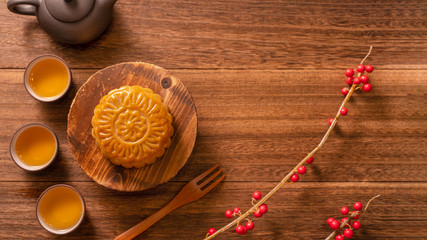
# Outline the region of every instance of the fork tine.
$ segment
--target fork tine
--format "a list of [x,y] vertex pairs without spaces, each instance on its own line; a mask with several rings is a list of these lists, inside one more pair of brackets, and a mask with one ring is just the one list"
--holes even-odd
[[227,176],[225,175],[223,175],[209,186],[203,190],[202,191],[203,194],[205,194],[212,190],[215,187]]
[[201,188],[202,188],[216,177],[221,173],[223,172],[223,169],[221,169],[212,175],[202,183],[198,186]]
[[191,181],[192,182],[196,183],[203,179],[205,177],[220,165],[216,165],[214,166],[208,170],[198,176]]

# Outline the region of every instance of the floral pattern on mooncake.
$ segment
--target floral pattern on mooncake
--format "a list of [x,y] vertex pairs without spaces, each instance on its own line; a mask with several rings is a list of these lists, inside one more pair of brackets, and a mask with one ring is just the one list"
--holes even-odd
[[156,94],[150,89],[137,86],[125,86],[111,91],[101,99],[99,104],[95,108],[92,120],[92,134],[103,155],[113,163],[127,168],[134,167],[139,168],[152,163],[164,154],[165,150],[171,143],[171,136],[173,135],[172,118],[167,106],[162,100],[160,96]]

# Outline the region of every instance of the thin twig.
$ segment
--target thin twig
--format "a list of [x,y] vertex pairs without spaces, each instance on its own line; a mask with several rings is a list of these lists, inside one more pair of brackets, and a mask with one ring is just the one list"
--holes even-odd
[[[354,211],[351,215],[352,216],[348,217],[343,223],[342,222],[339,229],[333,231],[325,240],[329,240],[333,238],[339,231],[341,229],[347,225],[351,220],[355,216],[358,214],[358,211]],[[362,212],[359,212],[359,217],[364,213],[366,212],[369,205],[371,201],[380,196],[381,195],[377,195],[369,200],[365,208]]]
[[360,64],[364,64],[362,63],[367,59],[371,52],[373,48],[373,46],[370,46],[369,52],[368,53],[365,57],[361,62]]
[[[297,172],[297,169],[301,166],[306,163],[306,161],[316,153],[325,143],[335,126],[339,117],[341,116],[340,110],[344,107],[350,98],[356,87],[356,84],[353,84],[350,89],[343,101],[335,117],[333,122],[330,126],[322,139],[318,145],[302,160],[295,167],[268,193],[247,211],[231,222],[225,226],[218,230],[213,234],[205,238],[205,240],[213,239],[216,236],[238,223],[243,219],[253,212],[255,212],[258,208],[261,205],[265,202],[286,183],[287,183],[289,179],[293,174]],[[361,65],[365,61],[371,52],[372,47],[371,45],[369,52],[361,62]],[[359,72],[359,76],[361,75]]]
[[369,200],[363,212],[365,212],[367,209],[371,201],[380,196],[381,195],[378,195],[374,197]]

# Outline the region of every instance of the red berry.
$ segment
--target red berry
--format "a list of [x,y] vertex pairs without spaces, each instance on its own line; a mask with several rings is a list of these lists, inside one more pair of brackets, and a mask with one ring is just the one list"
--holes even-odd
[[359,64],[356,69],[357,72],[362,73],[365,71],[365,66],[363,64]]
[[369,77],[366,75],[362,75],[360,78],[361,82],[366,84],[367,83],[369,82]]
[[348,77],[346,78],[346,82],[348,85],[352,85],[353,83],[353,77]]
[[309,160],[308,158],[306,162],[309,164],[313,163],[314,159],[314,157],[310,157]]
[[246,234],[247,230],[245,226],[239,225],[236,227],[236,232],[239,234],[243,235]]
[[332,126],[332,124],[335,119],[334,118],[330,118],[328,122],[330,126],[331,124]]
[[372,89],[372,85],[368,83],[366,84],[364,84],[362,89],[363,89],[364,92],[370,92]]
[[349,90],[349,88],[347,87],[345,87],[341,89],[341,93],[345,96],[348,94]]
[[354,203],[354,208],[357,212],[358,211],[362,210],[362,203],[361,202],[358,202]]
[[353,219],[354,220],[360,219],[359,218],[360,215],[358,214],[354,216]]
[[245,225],[246,229],[248,230],[252,230],[254,227],[254,223],[252,221],[248,221]]
[[293,174],[291,177],[291,181],[293,182],[297,182],[299,179],[299,175],[297,174]]
[[262,214],[263,214],[267,213],[268,209],[267,205],[265,204],[263,204],[259,206],[259,209]]
[[341,219],[341,223],[345,222],[348,218],[346,217]]
[[356,221],[352,223],[352,227],[356,230],[360,229],[361,227],[361,223],[358,221]]
[[254,214],[255,217],[258,218],[262,217],[263,214],[262,213],[260,210],[261,209],[259,209],[255,211]]
[[354,74],[354,70],[351,68],[350,68],[345,71],[345,75],[348,77],[352,77]]
[[255,200],[260,200],[262,196],[260,192],[259,191],[255,191],[252,196]]
[[343,108],[342,107],[340,111],[341,115],[347,115],[348,111],[348,109],[344,107]]
[[361,82],[360,78],[359,77],[355,77],[353,80],[353,84],[360,84]]
[[233,209],[234,214],[235,213],[239,213],[240,212],[240,208],[238,207],[237,207]]
[[306,167],[304,166],[300,166],[298,169],[298,173],[301,174],[305,174],[306,172]]
[[343,215],[347,215],[349,211],[348,207],[342,207],[340,210],[341,214]]
[[233,216],[233,211],[231,210],[226,210],[225,213],[225,217],[230,218]]
[[340,228],[340,224],[338,220],[334,220],[329,224],[332,229],[335,230],[339,229]]
[[335,240],[344,240],[344,239],[343,235],[339,234],[335,237]]
[[211,235],[215,233],[216,231],[216,229],[215,228],[211,228],[208,230],[208,234]]
[[344,237],[349,239],[352,238],[353,234],[353,231],[351,229],[348,229],[344,230],[344,234],[343,232]]
[[335,221],[335,219],[331,217],[327,219],[327,223],[329,226],[334,219]]
[[373,72],[374,68],[372,65],[366,65],[365,68],[365,70],[369,73]]

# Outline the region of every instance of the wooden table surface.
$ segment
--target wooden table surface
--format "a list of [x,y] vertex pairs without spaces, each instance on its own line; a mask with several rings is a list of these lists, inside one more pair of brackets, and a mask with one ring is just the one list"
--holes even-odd
[[[13,14],[6,9],[6,0],[2,0],[0,12],[0,239],[47,239],[58,238],[43,229],[36,220],[35,209],[36,200],[42,191],[53,184],[66,183],[74,186],[84,195],[87,206],[86,216],[80,228],[62,239],[110,239],[152,214],[170,200],[185,183],[215,164],[219,164],[227,174],[226,181],[200,200],[174,211],[141,235],[138,239],[202,239],[210,227],[220,228],[230,221],[224,217],[224,211],[237,206],[244,210],[251,206],[251,193],[256,190],[267,193],[310,151],[319,143],[328,126],[328,119],[336,113],[343,98],[339,90],[345,86],[344,69],[357,66],[372,44],[375,48],[366,63],[376,66],[371,77],[373,92],[355,94],[348,104],[349,114],[341,119],[325,145],[315,156],[315,161],[297,184],[287,185],[268,200],[269,213],[255,220],[255,229],[242,238],[231,229],[217,239],[324,239],[332,232],[325,222],[329,216],[338,217],[340,206],[351,206],[356,200],[364,203],[376,194],[382,194],[371,205],[353,239],[427,239],[427,167],[426,142],[427,118],[426,114],[427,74],[427,3],[423,1],[368,1],[360,4],[350,0],[330,1],[177,0],[144,1],[118,0],[114,9],[113,22],[105,34],[90,44],[78,46],[67,45],[55,41],[42,30],[34,17]],[[110,190],[95,183],[80,169],[73,158],[66,134],[68,110],[76,91],[95,72],[110,65],[129,61],[141,61],[155,64],[167,69],[184,83],[192,95],[198,112],[198,135],[194,151],[187,163],[170,182],[143,192],[129,193]],[[38,173],[25,172],[14,164],[9,154],[9,142],[13,134],[20,126],[30,122],[42,122],[52,127],[59,137],[60,153],[53,165]],[[23,70],[31,60],[42,54],[55,54],[65,59],[72,68],[73,86],[65,98],[55,103],[41,103],[30,97],[23,86]]]

